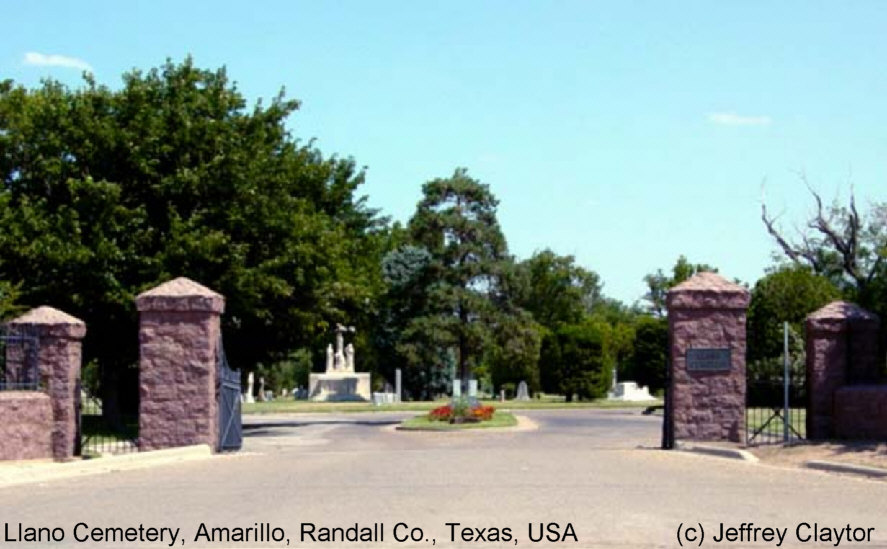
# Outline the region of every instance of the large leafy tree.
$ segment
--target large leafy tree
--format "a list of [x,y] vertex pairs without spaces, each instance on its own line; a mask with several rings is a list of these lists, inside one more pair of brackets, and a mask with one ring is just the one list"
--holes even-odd
[[541,388],[540,371],[540,356],[542,337],[546,330],[535,321],[531,314],[518,308],[510,311],[510,314],[499,314],[492,330],[492,343],[486,359],[490,367],[491,380],[494,386],[500,388],[506,384],[515,389],[521,381],[525,381],[530,392],[534,393]]
[[783,322],[789,322],[794,346],[802,348],[803,323],[807,315],[841,296],[839,289],[825,276],[815,274],[809,267],[795,264],[788,264],[775,269],[759,280],[752,289],[748,315],[748,355],[750,363],[780,357],[783,352]]
[[653,391],[664,389],[666,376],[668,343],[668,324],[666,319],[649,315],[639,317],[635,326],[634,338],[632,342],[631,356],[624,374],[626,378],[636,381],[639,385],[648,386]]
[[547,249],[536,253],[531,257],[517,265],[518,287],[516,299],[519,305],[531,313],[536,321],[550,329],[561,323],[577,323],[595,307],[602,298],[600,280],[598,274],[576,265],[574,256],[560,256]]
[[483,357],[497,312],[493,297],[497,293],[502,272],[508,259],[506,243],[496,217],[497,201],[487,185],[469,177],[466,170],[459,168],[448,178],[435,179],[423,185],[423,197],[409,223],[411,242],[426,249],[431,257],[428,273],[427,302],[424,313],[413,321],[410,332],[438,348],[449,345],[455,352],[455,360],[461,379],[465,382]]
[[552,331],[547,332],[542,341],[542,354],[545,358],[545,364],[541,374],[542,388],[548,392],[563,394],[567,402],[571,402],[575,396],[581,399],[591,399],[604,397],[611,384],[613,363],[607,358],[605,324],[593,322],[584,322],[577,324],[565,324]]
[[382,361],[380,372],[389,380],[393,379],[395,368],[401,368],[404,375],[403,382],[408,395],[415,398],[432,398],[436,393],[445,391],[447,358],[445,351],[447,341],[437,342],[433,330],[424,330],[426,322],[416,320],[424,316],[428,306],[427,289],[430,283],[432,256],[425,248],[408,244],[402,244],[386,254],[381,263],[386,290],[380,299],[378,319],[373,328],[373,342]]
[[355,194],[365,175],[351,159],[325,158],[312,144],[296,141],[284,124],[300,104],[280,94],[269,103],[250,107],[224,70],[202,70],[189,59],[144,72],[136,70],[124,75],[122,87],[113,91],[85,76],[83,86],[73,90],[51,80],[32,90],[5,81],[0,84],[0,277],[20,286],[19,302],[30,306],[49,302],[87,321],[86,357],[113,369],[135,362],[137,346],[134,301],[136,293],[175,276],[186,275],[226,295],[227,302],[223,328],[229,357],[236,366],[249,368],[261,361],[285,356],[290,349],[311,344],[334,321],[369,319],[368,301],[382,287],[377,258],[383,246],[383,221]]
[[666,313],[666,298],[668,290],[674,286],[688,279],[697,273],[706,271],[717,272],[717,269],[707,264],[694,264],[689,262],[685,256],[680,255],[673,267],[671,275],[667,275],[660,269],[645,276],[644,281],[649,288],[643,299],[647,302],[647,310],[656,317],[664,317]]

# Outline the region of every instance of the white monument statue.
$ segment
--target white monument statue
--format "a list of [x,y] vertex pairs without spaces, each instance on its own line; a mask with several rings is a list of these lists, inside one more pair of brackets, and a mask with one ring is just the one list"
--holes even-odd
[[355,357],[355,353],[354,348],[352,343],[349,343],[345,348],[344,355],[345,353],[345,370],[349,372],[355,372],[355,363],[354,365]]
[[355,328],[337,324],[335,334],[335,351],[331,345],[327,345],[326,356],[325,373],[313,373],[309,375],[309,399],[317,401],[337,401],[348,400],[367,401],[371,400],[371,393],[370,374],[365,372],[355,372],[355,351],[352,342],[345,346],[345,333],[355,333]]
[[625,382],[618,382],[613,389],[608,394],[608,400],[625,401],[636,401],[638,402],[658,400],[650,394],[647,386],[638,386],[636,382],[630,381]]

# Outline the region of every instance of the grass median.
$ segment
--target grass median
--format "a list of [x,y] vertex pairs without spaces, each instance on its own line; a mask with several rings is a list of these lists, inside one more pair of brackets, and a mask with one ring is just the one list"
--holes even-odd
[[512,427],[516,426],[518,422],[516,417],[510,413],[497,411],[490,420],[473,423],[466,423],[452,424],[446,421],[435,420],[429,419],[427,415],[419,416],[406,420],[398,427],[403,430],[440,431],[453,431],[475,429],[504,428]]

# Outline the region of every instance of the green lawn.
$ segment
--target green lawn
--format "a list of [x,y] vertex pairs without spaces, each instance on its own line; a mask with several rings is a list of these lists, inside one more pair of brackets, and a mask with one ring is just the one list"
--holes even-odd
[[425,430],[448,431],[472,429],[504,428],[517,426],[517,420],[515,416],[507,412],[496,411],[491,420],[474,423],[452,424],[445,421],[431,420],[425,415],[417,416],[401,423],[400,428],[406,430]]
[[[273,401],[249,404],[242,404],[243,414],[310,413],[373,412],[408,411],[428,411],[434,408],[448,403],[448,400],[409,402],[376,406],[368,402],[320,402],[298,401],[287,398]],[[481,400],[483,404],[490,405],[502,410],[599,408],[603,409],[622,408],[643,409],[652,404],[661,404],[661,401],[638,403],[601,400],[566,403],[562,397],[549,397],[541,399],[525,401],[510,400],[505,402],[494,400]]]

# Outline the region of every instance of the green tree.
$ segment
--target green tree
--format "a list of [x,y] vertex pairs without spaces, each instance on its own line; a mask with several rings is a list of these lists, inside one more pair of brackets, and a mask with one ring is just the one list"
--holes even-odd
[[641,385],[648,386],[653,391],[664,389],[666,374],[668,346],[668,324],[666,319],[652,316],[641,316],[635,326],[635,337],[633,341],[631,356],[625,376]]
[[807,315],[834,300],[840,298],[840,291],[827,277],[815,274],[809,267],[794,264],[777,267],[759,280],[752,289],[748,315],[748,355],[750,363],[764,359],[781,357],[783,350],[783,322],[789,322],[795,339],[800,340],[804,331],[804,321]]
[[409,223],[411,242],[430,252],[429,279],[426,289],[428,296],[424,314],[415,320],[408,331],[437,346],[439,356],[443,347],[452,346],[459,375],[465,384],[485,353],[496,311],[492,297],[496,293],[507,258],[507,246],[496,217],[497,201],[487,186],[468,176],[466,169],[460,168],[449,178],[435,179],[423,185],[423,197]]
[[541,377],[543,390],[564,395],[568,403],[576,396],[580,399],[591,399],[604,397],[612,382],[612,364],[607,359],[605,347],[605,337],[598,324],[587,322],[579,324],[563,325],[554,331],[547,332],[542,341],[541,352],[544,365]]
[[499,314],[492,328],[492,344],[489,349],[487,361],[490,366],[491,380],[495,388],[501,388],[505,385],[516,388],[521,381],[525,381],[531,394],[541,389],[540,371],[539,367],[542,337],[545,328],[538,324],[530,313],[517,309],[508,314]]
[[435,341],[433,328],[425,329],[429,322],[425,315],[429,305],[427,290],[431,283],[432,256],[425,248],[408,244],[402,244],[384,256],[381,264],[386,290],[380,298],[378,319],[373,328],[373,340],[379,354],[384,360],[384,367],[379,370],[388,380],[393,380],[394,370],[400,368],[403,373],[403,386],[406,393],[413,398],[426,399],[445,391],[448,377],[448,355],[440,349],[448,343]]
[[178,275],[188,276],[224,294],[227,300],[223,328],[227,353],[234,367],[249,367],[285,358],[291,349],[314,345],[334,322],[370,323],[372,299],[382,285],[378,264],[385,237],[385,222],[355,194],[365,175],[351,159],[325,158],[313,145],[294,140],[284,123],[300,104],[279,94],[268,104],[250,108],[224,70],[201,70],[188,59],[179,64],[168,61],[160,68],[126,73],[119,91],[97,84],[87,75],[81,88],[73,90],[51,80],[32,90],[4,81],[0,90],[0,278],[21,285],[21,304],[50,303],[84,319],[89,327],[84,347],[86,361],[96,358],[106,372],[134,363],[137,352],[135,294]]
[[19,285],[13,285],[6,281],[0,281],[0,321],[9,320],[21,312],[23,308],[16,304],[19,295],[20,289]]
[[647,306],[648,312],[658,317],[664,317],[666,313],[666,296],[669,289],[700,272],[717,272],[717,269],[705,264],[693,264],[688,261],[685,256],[681,255],[673,266],[671,276],[665,275],[661,269],[644,277],[644,281],[648,287],[648,291],[643,298],[648,302]]
[[577,265],[573,256],[560,256],[548,249],[534,253],[532,257],[518,264],[517,270],[521,286],[517,296],[517,303],[523,308],[531,313],[537,322],[550,329],[561,323],[577,323],[595,307],[602,298],[600,280],[598,275]]

